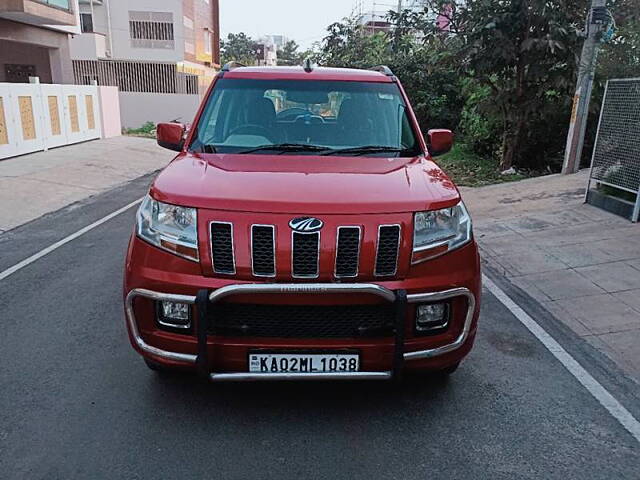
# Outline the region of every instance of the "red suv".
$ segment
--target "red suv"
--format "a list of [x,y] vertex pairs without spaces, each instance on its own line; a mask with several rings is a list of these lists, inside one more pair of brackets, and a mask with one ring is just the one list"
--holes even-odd
[[471,349],[475,337],[481,290],[480,264],[470,218],[456,187],[431,158],[450,150],[453,138],[449,130],[430,130],[425,142],[401,84],[387,67],[365,70],[300,67],[241,67],[231,64],[224,67],[212,85],[190,129],[180,124],[158,124],[158,144],[180,153],[155,179],[137,214],[137,223],[128,248],[124,286],[126,320],[131,343],[153,370],[194,369],[214,381],[299,379],[398,379],[406,369],[452,373]]

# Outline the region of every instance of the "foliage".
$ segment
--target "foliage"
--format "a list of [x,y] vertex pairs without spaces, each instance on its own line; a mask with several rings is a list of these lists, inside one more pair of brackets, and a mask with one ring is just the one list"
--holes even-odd
[[481,155],[474,153],[470,146],[463,143],[457,143],[450,153],[436,158],[436,161],[458,186],[467,186],[474,187],[497,183],[509,182],[523,179],[526,177],[520,174],[512,175],[501,175],[498,170],[498,161],[491,156]]
[[[501,169],[508,169],[514,164],[531,166],[536,161],[524,153],[534,153],[537,149],[525,149],[527,145],[537,140],[537,136],[528,137],[531,123],[548,123],[549,107],[558,102],[565,102],[572,97],[575,80],[575,59],[579,45],[576,30],[584,19],[586,2],[571,0],[516,0],[497,2],[490,0],[469,0],[463,5],[453,7],[448,14],[451,21],[452,34],[458,37],[462,44],[458,57],[461,75],[465,73],[481,85],[491,89],[492,95],[479,105],[490,117],[500,119],[500,139]],[[433,2],[437,12],[444,10],[444,1]],[[430,35],[439,34],[433,26]]]
[[156,126],[154,122],[149,121],[144,123],[141,127],[137,128],[129,128],[123,129],[125,135],[138,136],[151,138],[155,138],[156,134]]
[[254,65],[257,57],[256,43],[253,39],[242,32],[237,34],[229,33],[226,40],[221,40],[221,56],[223,64],[231,61],[235,61],[247,65]]
[[[513,163],[522,168],[542,168],[549,157],[560,158],[565,143],[556,124],[568,125],[568,109],[573,93],[576,66],[575,59],[579,45],[576,30],[584,17],[586,0],[508,0],[497,2],[493,0],[470,0],[457,4],[451,0],[428,0],[423,11],[390,12],[389,17],[395,27],[388,33],[369,34],[352,18],[328,27],[329,34],[322,43],[319,60],[326,65],[368,67],[381,63],[388,64],[403,82],[422,125],[456,129],[464,133],[470,147],[479,154],[500,156],[500,169],[508,169]],[[434,21],[439,15],[448,17],[449,25],[446,32]],[[530,130],[530,124],[535,124],[544,131],[544,136]],[[550,135],[554,137],[553,145],[546,143]],[[552,130],[549,119],[556,125]]]
[[289,40],[284,44],[282,48],[278,50],[277,55],[277,61],[278,65],[290,66],[301,65],[304,58],[305,54],[299,51],[299,45],[293,40]]
[[316,60],[321,64],[337,67],[368,68],[380,64],[382,59],[388,58],[387,39],[385,33],[368,34],[362,26],[358,25],[355,18],[348,18],[341,22],[334,23],[327,28],[329,35],[323,39],[321,50],[316,56]]

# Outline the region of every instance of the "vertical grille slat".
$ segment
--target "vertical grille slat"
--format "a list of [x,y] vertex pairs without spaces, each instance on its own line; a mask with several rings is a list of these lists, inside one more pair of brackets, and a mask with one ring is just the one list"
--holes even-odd
[[399,248],[400,242],[400,225],[380,225],[378,231],[378,241],[375,268],[374,272],[376,276],[392,276],[396,274]]
[[234,253],[233,234],[233,224],[225,222],[212,222],[210,226],[211,236],[211,244],[213,268],[215,273],[226,274],[236,274]]
[[318,277],[319,261],[319,252],[320,232],[306,234],[294,232],[292,234],[292,271],[293,277],[300,278],[314,278]]
[[338,278],[350,278],[357,277],[358,273],[360,246],[361,231],[360,227],[348,227],[338,227],[336,246],[336,252],[335,275]]
[[275,260],[275,228],[271,225],[253,225],[251,232],[251,241],[252,267],[254,276],[269,277],[274,277],[276,273]]

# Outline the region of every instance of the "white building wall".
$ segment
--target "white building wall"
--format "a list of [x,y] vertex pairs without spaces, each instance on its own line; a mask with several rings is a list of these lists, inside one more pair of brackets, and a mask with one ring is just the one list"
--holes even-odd
[[[170,62],[178,62],[184,60],[184,29],[182,9],[182,2],[177,0],[103,0],[102,4],[93,3],[93,20],[94,32],[106,34],[106,45],[107,55],[113,59]],[[132,47],[129,29],[129,11],[171,12],[173,16],[174,40],[174,49],[154,48],[142,48]],[[91,5],[83,2],[80,6],[81,13],[91,13]],[[108,8],[110,16],[110,23],[107,13]],[[111,30],[111,38],[108,37]]]
[[199,95],[179,94],[144,93],[134,92],[119,92],[120,111],[122,126],[126,128],[137,128],[150,121],[156,123],[168,122],[178,120],[183,123],[191,123],[195,117],[200,101]]

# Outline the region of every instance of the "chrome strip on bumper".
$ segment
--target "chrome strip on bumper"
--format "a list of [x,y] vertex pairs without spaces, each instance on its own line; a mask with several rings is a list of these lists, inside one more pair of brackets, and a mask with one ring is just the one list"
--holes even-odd
[[411,294],[406,296],[409,303],[428,303],[441,301],[461,296],[467,298],[467,311],[462,331],[455,341],[449,344],[436,348],[418,351],[404,353],[404,360],[411,360],[430,358],[454,351],[462,346],[468,338],[475,310],[476,300],[472,292],[466,288],[456,288],[450,290],[432,293]]
[[214,303],[230,295],[245,294],[319,294],[342,293],[360,293],[377,295],[390,302],[395,301],[395,293],[388,289],[375,284],[344,284],[322,283],[312,283],[268,284],[239,284],[229,285],[218,289],[210,293],[209,298],[210,302]]
[[163,300],[191,304],[195,304],[196,296],[191,296],[170,294],[166,294],[144,289],[134,289],[128,293],[125,301],[126,317],[128,325],[136,345],[143,351],[164,359],[188,363],[195,364],[196,360],[196,355],[168,351],[157,348],[147,344],[142,338],[138,329],[133,308],[133,300],[137,297],[142,297],[151,299],[157,301]]
[[327,380],[388,380],[392,378],[392,372],[361,372],[331,372],[323,373],[319,372],[313,373],[252,373],[248,372],[232,373],[210,373],[210,379],[217,382],[232,381],[256,381],[287,380],[314,380],[318,381]]
[[[291,284],[239,284],[222,287],[209,294],[209,302],[214,303],[232,295],[243,294],[297,294],[358,293],[375,295],[389,302],[395,301],[397,295],[392,291],[376,284],[343,284],[317,283],[301,284],[293,283]],[[431,349],[403,353],[405,361],[431,358],[454,351],[464,344],[469,335],[476,305],[476,299],[472,292],[466,288],[456,288],[440,292],[413,294],[406,295],[408,303],[430,303],[464,296],[467,300],[467,311],[462,331],[455,341],[449,344]],[[164,300],[190,304],[195,304],[196,296],[166,294],[143,289],[134,289],[126,296],[126,312],[127,322],[135,342],[142,351],[164,359],[195,364],[197,355],[167,351],[148,345],[142,338],[138,330],[133,309],[133,299],[139,296],[157,301]],[[213,381],[293,380],[309,380],[388,379],[392,377],[392,372],[362,372],[340,373],[336,372],[304,374],[288,373],[267,374],[239,372],[237,373],[211,373],[209,378]]]

